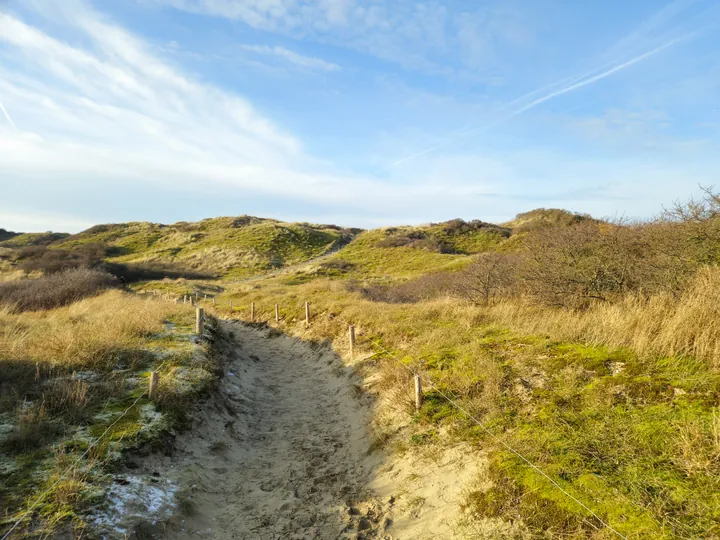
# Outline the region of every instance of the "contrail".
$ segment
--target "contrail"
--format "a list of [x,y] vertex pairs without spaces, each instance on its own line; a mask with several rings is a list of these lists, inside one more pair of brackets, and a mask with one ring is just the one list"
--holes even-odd
[[0,109],[12,127],[16,130],[18,129],[10,116],[0,101]]
[[679,38],[670,41],[656,48],[604,72],[552,93],[536,100],[525,106],[518,109],[509,115],[506,119],[510,118],[535,107],[540,104],[560,95],[573,91],[603,79],[621,70],[631,66],[671,46],[685,38]]
[[598,74],[591,76],[587,76],[612,64],[607,64],[578,77],[570,77],[529,93],[515,100],[511,104],[521,101],[545,89],[555,87],[559,84],[571,81],[578,81],[570,85],[545,95],[513,111],[509,114],[494,121],[471,129],[454,134],[446,140],[413,154],[391,163],[387,168],[391,168],[434,151],[452,142],[456,137],[469,134],[482,129],[495,126],[554,98],[594,83],[650,57],[667,48],[685,39],[687,36],[670,41],[621,64],[617,65]]

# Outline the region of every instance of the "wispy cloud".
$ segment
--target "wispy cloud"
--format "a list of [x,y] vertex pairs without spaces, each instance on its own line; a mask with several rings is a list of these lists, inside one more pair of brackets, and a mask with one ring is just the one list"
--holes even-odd
[[353,49],[402,66],[407,69],[418,70],[436,74],[449,74],[461,72],[466,76],[484,78],[481,68],[492,62],[500,45],[524,42],[526,31],[524,24],[527,10],[512,10],[507,2],[500,6],[484,2],[474,7],[465,6],[461,11],[451,9],[449,4],[427,0],[375,0],[368,2],[361,0],[153,0],[157,3],[188,12],[240,21],[254,28],[286,36]]
[[17,128],[15,124],[5,108],[1,102],[0,103],[0,111],[2,111],[5,117],[10,124],[14,129],[18,129]]
[[341,69],[339,65],[317,58],[303,55],[281,46],[276,46],[272,47],[265,45],[241,45],[241,49],[262,55],[273,56],[279,58],[289,63],[299,67],[313,70],[330,71],[337,71]]
[[[447,146],[459,138],[497,125],[534,108],[559,96],[572,92],[600,81],[618,72],[628,68],[680,42],[686,38],[678,38],[669,41],[653,49],[594,75],[582,78],[573,83],[556,90],[547,93],[499,117],[488,123],[455,133],[449,136],[444,140],[436,144],[392,162],[389,166],[391,168],[423,156]],[[536,90],[518,99],[514,103],[521,102],[529,96],[536,95],[539,91]],[[551,87],[559,84],[555,82]],[[501,111],[507,108],[503,107]]]

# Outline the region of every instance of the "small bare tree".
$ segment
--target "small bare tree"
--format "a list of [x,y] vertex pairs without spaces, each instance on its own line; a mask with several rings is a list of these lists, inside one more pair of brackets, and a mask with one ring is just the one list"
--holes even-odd
[[479,254],[475,260],[460,276],[458,285],[461,294],[473,302],[478,304],[487,305],[496,297],[509,292],[514,282],[517,259],[515,255],[493,252]]

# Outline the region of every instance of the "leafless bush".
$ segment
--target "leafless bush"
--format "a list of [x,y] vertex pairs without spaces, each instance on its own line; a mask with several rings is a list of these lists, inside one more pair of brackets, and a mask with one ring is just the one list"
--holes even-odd
[[622,293],[641,288],[639,266],[647,252],[645,243],[636,235],[631,227],[607,225],[584,221],[569,227],[562,227],[538,231],[527,240],[524,261],[519,275],[528,293],[542,303],[564,307],[579,308],[587,306],[589,302],[609,300]]
[[422,231],[410,231],[406,233],[398,233],[396,229],[389,229],[385,232],[389,235],[375,244],[376,247],[383,248],[409,247],[416,249],[423,249],[429,251],[443,253],[453,253],[452,247],[435,236]]
[[510,229],[493,224],[484,222],[480,220],[474,220],[467,222],[462,219],[458,218],[443,223],[443,229],[446,234],[452,236],[458,236],[470,234],[481,230],[494,232],[504,237],[509,237],[511,233]]
[[72,303],[86,297],[93,296],[106,289],[117,286],[118,282],[113,276],[105,272],[87,269],[74,269],[40,278],[0,283],[0,305],[5,305],[15,312],[51,309]]
[[32,246],[20,249],[18,253],[19,264],[18,268],[26,272],[41,271],[46,274],[56,273],[75,268],[87,268],[95,266],[102,262],[108,251],[108,246],[97,243],[80,245],[72,250],[50,249],[44,246]]
[[459,275],[456,273],[440,272],[423,276],[404,283],[393,285],[361,285],[354,282],[348,283],[348,290],[360,292],[367,299],[377,302],[396,303],[413,303],[457,293]]
[[486,305],[499,296],[506,296],[516,290],[518,265],[520,260],[516,254],[506,254],[494,252],[480,254],[471,265],[459,275],[457,283],[461,294],[474,303]]
[[718,264],[720,260],[720,193],[713,193],[710,187],[702,188],[704,195],[702,199],[691,199],[684,203],[677,203],[671,208],[665,211],[662,219],[668,222],[682,225],[677,230],[680,234],[676,234],[673,246],[678,255],[693,259],[702,264]]
[[518,214],[512,222],[517,224],[513,228],[513,233],[525,232],[552,227],[564,227],[574,225],[585,221],[596,222],[592,217],[586,214],[575,213],[560,209],[550,209],[540,208],[527,212]]

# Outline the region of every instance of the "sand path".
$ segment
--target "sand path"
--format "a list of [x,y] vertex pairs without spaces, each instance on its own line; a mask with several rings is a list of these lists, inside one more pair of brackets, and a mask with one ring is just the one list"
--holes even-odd
[[225,333],[232,333],[234,341],[224,379],[212,407],[206,407],[191,436],[181,437],[167,475],[183,488],[188,501],[186,512],[173,518],[166,528],[166,538],[268,539],[337,538],[391,538],[384,531],[389,524],[380,508],[366,489],[375,464],[369,453],[372,398],[360,391],[356,375],[329,349],[312,345],[291,337],[234,323],[223,323]]

